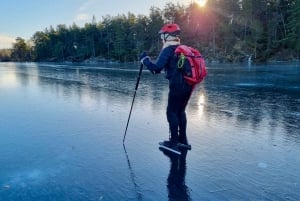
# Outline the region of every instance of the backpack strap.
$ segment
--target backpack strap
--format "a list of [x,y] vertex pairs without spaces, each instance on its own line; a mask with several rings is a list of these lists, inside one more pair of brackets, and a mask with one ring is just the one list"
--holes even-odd
[[184,60],[187,59],[189,60],[190,64],[193,64],[192,58],[196,56],[194,52],[195,52],[194,49],[185,45],[179,45],[175,50],[175,54],[179,55],[179,59],[178,66],[176,67],[181,68],[182,68],[184,64]]

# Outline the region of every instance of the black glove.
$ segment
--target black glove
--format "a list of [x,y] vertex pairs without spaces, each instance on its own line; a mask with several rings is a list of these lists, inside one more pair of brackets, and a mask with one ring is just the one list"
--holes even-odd
[[140,54],[140,60],[141,60],[148,56],[146,51],[144,51],[144,52]]
[[150,61],[150,58],[145,51],[140,55],[140,61],[143,65],[144,64],[144,60],[149,59]]

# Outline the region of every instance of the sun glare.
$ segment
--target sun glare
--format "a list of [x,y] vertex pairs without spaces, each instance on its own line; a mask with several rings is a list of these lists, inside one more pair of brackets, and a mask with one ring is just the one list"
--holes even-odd
[[196,2],[200,7],[204,7],[206,5],[207,1],[208,0],[196,0]]
[[200,94],[199,98],[198,99],[198,111],[200,116],[204,115],[203,114],[205,102],[205,95],[204,94]]
[[11,73],[2,75],[0,73],[0,88],[3,87],[13,87],[17,85],[17,79],[15,73]]

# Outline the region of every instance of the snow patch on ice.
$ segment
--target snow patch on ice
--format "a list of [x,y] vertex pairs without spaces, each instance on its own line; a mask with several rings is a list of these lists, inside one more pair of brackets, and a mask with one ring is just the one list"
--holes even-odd
[[61,166],[60,168],[47,170],[35,169],[17,172],[9,176],[11,179],[6,182],[2,184],[2,188],[9,189],[14,187],[18,187],[25,188],[32,185],[36,185],[40,184],[48,178],[51,177],[55,177],[63,169]]

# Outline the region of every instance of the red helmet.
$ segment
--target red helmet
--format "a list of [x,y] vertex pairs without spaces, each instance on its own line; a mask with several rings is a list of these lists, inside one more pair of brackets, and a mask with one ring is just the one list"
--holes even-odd
[[180,27],[176,24],[172,23],[174,24],[165,24],[161,29],[159,32],[159,34],[165,34],[165,33],[176,36],[180,34]]

